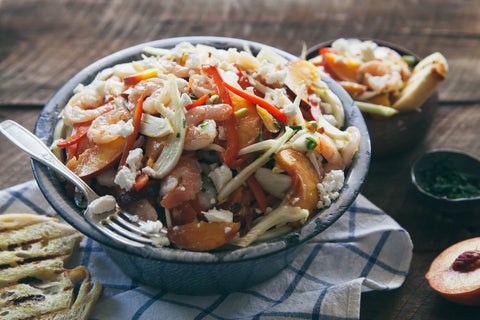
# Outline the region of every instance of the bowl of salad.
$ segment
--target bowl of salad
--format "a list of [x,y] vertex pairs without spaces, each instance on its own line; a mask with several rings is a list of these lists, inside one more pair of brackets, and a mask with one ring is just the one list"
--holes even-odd
[[401,46],[381,40],[371,39],[341,39],[327,41],[314,46],[307,50],[306,59],[337,81],[349,94],[361,110],[365,118],[372,143],[372,153],[375,157],[379,157],[391,155],[406,151],[419,143],[426,134],[431,123],[438,104],[438,94],[436,90],[440,83],[445,80],[448,70],[448,65],[444,56],[438,52],[433,53],[424,58],[420,57],[413,52]]
[[214,37],[183,37],[155,41],[128,48],[101,59],[82,70],[65,84],[44,107],[34,131],[73,172],[82,178],[102,197],[112,197],[145,231],[156,235],[158,239],[154,245],[135,247],[118,242],[93,228],[84,218],[77,191],[40,163],[32,161],[35,177],[46,198],[65,220],[87,236],[97,241],[126,274],[136,281],[179,293],[204,294],[239,290],[270,278],[288,265],[304,243],[326,229],[344,213],[356,198],[368,171],[370,156],[370,142],[365,122],[359,110],[342,87],[327,76],[320,74],[315,66],[288,53],[262,44],[238,39]]

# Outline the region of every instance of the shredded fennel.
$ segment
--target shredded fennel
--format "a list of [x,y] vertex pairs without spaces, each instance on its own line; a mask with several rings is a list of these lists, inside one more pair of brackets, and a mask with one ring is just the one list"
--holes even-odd
[[172,170],[176,166],[183,151],[184,143],[185,141],[186,129],[184,125],[185,121],[185,115],[183,105],[181,104],[179,92],[176,80],[174,75],[170,74],[168,76],[167,85],[171,100],[173,109],[173,112],[167,113],[166,115],[175,132],[169,136],[166,144],[159,157],[153,166],[154,173],[148,170],[147,173],[158,179],[162,178]]
[[266,215],[258,219],[258,221],[250,230],[245,236],[241,237],[236,237],[229,242],[230,243],[239,246],[245,247],[249,245],[256,240],[268,230],[275,226],[281,226],[291,222],[300,221],[304,222],[308,218],[309,214],[308,210],[297,207],[293,207],[289,205],[281,205],[277,208]]
[[236,175],[233,179],[229,181],[219,193],[217,198],[219,203],[226,201],[229,195],[243,184],[257,169],[261,167],[270,160],[272,155],[284,144],[289,140],[295,131],[288,127],[285,127],[285,133],[281,137],[277,138],[275,143],[260,157],[250,164]]

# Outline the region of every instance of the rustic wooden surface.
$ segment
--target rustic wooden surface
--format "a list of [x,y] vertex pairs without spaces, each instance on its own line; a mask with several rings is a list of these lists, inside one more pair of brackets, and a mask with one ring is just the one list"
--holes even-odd
[[[369,175],[362,191],[369,199],[387,212],[411,233],[415,248],[410,272],[404,285],[399,289],[388,292],[375,292],[362,295],[361,319],[478,319],[479,308],[459,306],[445,301],[428,287],[424,275],[433,259],[441,250],[458,241],[480,235],[479,208],[449,212],[420,201],[409,183],[409,167],[417,156],[431,149],[452,149],[464,151],[480,159],[480,2],[476,0],[379,1],[373,0],[358,1],[278,0],[256,1],[212,0],[114,1],[0,0],[0,120],[9,118],[17,121],[32,130],[42,107],[63,83],[81,69],[99,58],[126,47],[147,41],[178,36],[205,35],[235,37],[261,42],[300,56],[303,46],[308,47],[320,42],[341,37],[375,38],[401,44],[422,56],[439,50],[447,57],[450,67],[448,78],[439,89],[440,103],[427,137],[414,148],[398,155],[372,161]],[[28,157],[14,149],[4,137],[0,137],[0,189],[33,179]]]

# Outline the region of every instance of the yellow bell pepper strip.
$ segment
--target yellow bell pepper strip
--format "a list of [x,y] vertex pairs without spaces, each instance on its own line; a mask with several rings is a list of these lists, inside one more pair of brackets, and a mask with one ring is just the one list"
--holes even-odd
[[86,136],[87,133],[90,126],[90,123],[86,124],[84,124],[77,126],[74,127],[75,133],[67,139],[62,141],[58,141],[57,143],[57,147],[61,148],[71,146],[79,142],[82,138]]
[[123,78],[123,81],[125,85],[134,85],[143,80],[149,79],[157,76],[157,70],[146,70],[146,71]]
[[143,112],[143,106],[144,94],[142,94],[135,108],[133,116],[132,123],[134,130],[127,138],[127,139],[121,159],[119,165],[119,170],[125,165],[126,161],[127,158],[130,151],[133,147],[135,143],[139,130],[142,116]]
[[287,124],[289,119],[286,115],[274,106],[265,100],[259,97],[237,88],[223,81],[223,85],[229,90],[235,94],[261,107],[266,110],[283,123]]
[[[226,150],[224,156],[224,162],[228,167],[232,167],[234,164],[234,160],[237,158],[239,150],[239,141],[236,120],[234,113],[230,118],[224,121],[225,132],[227,139],[227,145]],[[219,94],[221,101],[232,106],[232,102],[231,97],[229,91],[224,85],[225,84],[217,68],[215,66],[204,64],[201,67],[203,72],[208,76],[213,79],[217,87],[217,91]]]

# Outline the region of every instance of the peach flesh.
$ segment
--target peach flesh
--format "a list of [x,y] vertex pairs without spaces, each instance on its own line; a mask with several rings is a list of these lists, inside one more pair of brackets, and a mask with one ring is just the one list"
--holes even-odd
[[454,263],[458,264],[460,258],[465,257],[464,253],[469,251],[480,252],[480,237],[477,237],[459,242],[451,246],[442,252],[432,263],[429,270],[425,276],[430,286],[434,290],[447,299],[456,303],[468,305],[480,305],[480,266],[476,257],[472,254],[472,259],[468,265],[470,267],[454,267]]

